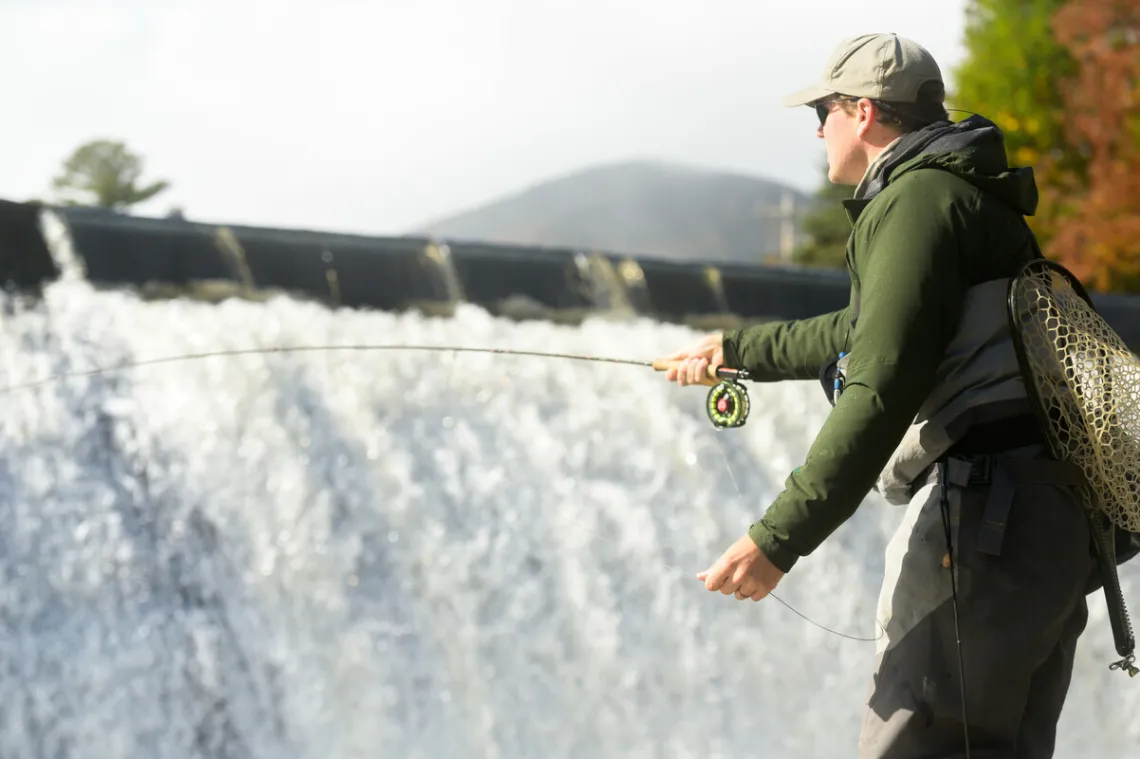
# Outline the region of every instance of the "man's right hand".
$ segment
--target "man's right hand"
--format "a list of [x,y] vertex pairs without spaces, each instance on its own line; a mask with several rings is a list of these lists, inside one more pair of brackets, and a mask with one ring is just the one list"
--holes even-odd
[[707,375],[709,366],[719,366],[724,363],[723,344],[723,333],[717,332],[706,336],[690,347],[668,356],[668,360],[680,362],[677,365],[666,370],[665,377],[667,381],[676,382],[683,386],[700,384]]

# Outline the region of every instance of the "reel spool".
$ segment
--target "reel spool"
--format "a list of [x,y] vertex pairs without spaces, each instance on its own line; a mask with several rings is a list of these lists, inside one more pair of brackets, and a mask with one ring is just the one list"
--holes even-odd
[[737,428],[743,426],[747,419],[750,409],[750,400],[747,390],[744,385],[734,380],[723,380],[710,389],[706,399],[706,412],[714,427],[718,429]]
[[[716,429],[739,428],[746,422],[750,409],[750,402],[747,390],[740,380],[751,380],[748,370],[710,365],[700,384],[710,386],[710,390],[706,398],[706,414]],[[675,366],[678,362],[671,359],[657,359],[651,365],[655,371],[665,371]]]

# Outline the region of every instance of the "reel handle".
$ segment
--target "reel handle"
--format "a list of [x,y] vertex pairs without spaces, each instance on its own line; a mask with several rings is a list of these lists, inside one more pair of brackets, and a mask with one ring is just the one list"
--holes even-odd
[[[744,379],[746,375],[740,370],[722,366],[716,366],[709,364],[706,375],[698,384],[706,386],[714,386],[725,380],[733,380]],[[655,371],[662,372],[678,366],[682,363],[678,360],[662,359],[653,360],[652,366]]]

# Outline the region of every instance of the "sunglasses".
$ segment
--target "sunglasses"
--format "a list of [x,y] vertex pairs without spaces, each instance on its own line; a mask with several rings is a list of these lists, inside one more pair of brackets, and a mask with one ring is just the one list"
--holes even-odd
[[831,112],[831,105],[842,102],[857,102],[857,98],[844,96],[840,96],[816,103],[814,107],[818,117],[820,126],[822,128]]

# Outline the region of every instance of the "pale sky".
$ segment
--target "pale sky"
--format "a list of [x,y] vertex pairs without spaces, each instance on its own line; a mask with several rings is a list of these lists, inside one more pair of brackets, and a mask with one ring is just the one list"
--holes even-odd
[[817,78],[829,51],[844,37],[888,30],[916,39],[935,55],[947,76],[961,58],[965,0],[931,3],[897,0],[770,2],[761,0],[228,0],[6,0],[0,6],[0,60],[6,100],[0,197],[13,200],[44,197],[63,160],[80,143],[99,136],[123,139],[146,160],[145,178],[168,178],[174,187],[136,212],[156,216],[179,204],[192,220],[391,234],[589,165],[633,158],[657,159],[765,176],[812,191],[819,184],[822,149],[810,110],[782,108],[778,99]]

